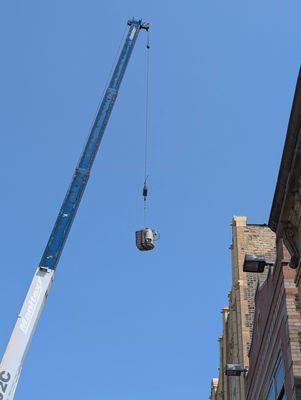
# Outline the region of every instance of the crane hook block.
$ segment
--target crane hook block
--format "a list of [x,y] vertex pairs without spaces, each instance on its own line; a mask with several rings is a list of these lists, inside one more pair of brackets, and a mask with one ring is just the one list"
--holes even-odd
[[144,183],[143,192],[143,196],[146,200],[146,198],[148,194],[148,188],[146,184],[147,183]]
[[153,250],[155,246],[155,241],[158,239],[159,235],[156,231],[150,228],[144,228],[136,232],[136,244],[137,248],[141,251],[146,251]]

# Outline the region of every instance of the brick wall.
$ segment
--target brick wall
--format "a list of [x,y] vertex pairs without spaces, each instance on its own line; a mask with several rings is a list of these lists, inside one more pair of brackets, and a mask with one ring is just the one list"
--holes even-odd
[[235,329],[239,346],[238,350],[239,354],[237,361],[244,366],[248,366],[248,353],[252,336],[255,306],[255,294],[258,286],[261,286],[267,278],[268,266],[262,274],[250,273],[243,272],[243,265],[245,254],[250,253],[258,255],[264,255],[267,261],[274,262],[276,254],[275,235],[267,225],[263,225],[247,224],[247,217],[234,216],[232,223],[232,243],[231,247],[232,255],[232,289],[230,299],[230,309],[233,304],[233,310],[236,314],[237,326]]
[[[275,235],[267,225],[252,225],[250,224],[245,227],[242,235],[239,236],[240,240],[238,244],[239,248],[238,249],[242,254],[240,258],[244,259],[245,253],[252,253],[258,255],[265,255],[266,261],[274,263],[276,254],[275,241]],[[255,307],[255,294],[258,286],[262,285],[266,279],[269,267],[266,267],[264,272],[262,274],[250,273],[246,273],[242,272],[244,278],[243,287],[243,297],[242,308],[245,313],[244,316],[244,322],[246,327],[249,332],[246,333],[245,337],[247,341],[246,346],[246,350],[244,355],[246,361],[246,356],[249,350],[253,327]],[[247,309],[246,306],[245,301],[247,301]]]
[[252,400],[265,399],[267,395],[271,382],[276,363],[280,357],[283,361],[285,373],[285,390],[287,398],[293,400],[300,399],[301,354],[300,339],[301,322],[298,299],[298,291],[294,282],[295,278],[296,272],[287,266],[283,266],[283,259],[280,254],[277,254],[277,262],[274,268],[269,275],[266,282],[256,294],[256,306],[254,332],[250,352],[250,366],[246,381],[246,400]]
[[223,333],[220,339],[220,356],[219,378],[217,392],[217,400],[228,400],[232,399],[235,393],[237,400],[245,400],[245,380],[243,376],[239,378],[225,377],[223,371],[225,364],[230,363],[239,364],[242,366],[249,366],[248,354],[252,337],[255,306],[254,300],[257,288],[262,285],[267,276],[268,269],[262,274],[243,273],[243,265],[245,253],[250,253],[264,255],[268,261],[274,262],[276,252],[275,247],[275,236],[268,226],[264,225],[247,224],[247,218],[243,216],[234,216],[232,222],[232,243],[230,247],[232,259],[232,286],[229,296],[229,307],[223,309]]

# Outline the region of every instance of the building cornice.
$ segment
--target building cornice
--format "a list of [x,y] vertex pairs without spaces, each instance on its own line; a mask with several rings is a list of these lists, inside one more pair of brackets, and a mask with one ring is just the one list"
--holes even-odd
[[292,169],[292,165],[296,149],[296,146],[299,134],[301,118],[300,107],[301,109],[301,70],[300,68],[298,77],[289,121],[285,143],[280,166],[276,187],[269,219],[269,226],[275,233],[277,228],[283,204],[285,198],[289,175]]
[[301,134],[300,130],[301,122],[301,70],[300,68],[297,82],[287,132],[282,158],[275,191],[268,225],[276,233],[278,238],[283,238],[285,244],[291,255],[290,267],[297,268],[300,261],[300,251],[297,238],[299,221],[297,212],[301,205],[300,187],[301,177]]

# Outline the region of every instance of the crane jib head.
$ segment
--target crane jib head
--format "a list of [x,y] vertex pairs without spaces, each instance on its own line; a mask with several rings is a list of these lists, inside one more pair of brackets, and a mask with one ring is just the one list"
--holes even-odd
[[128,21],[128,25],[130,26],[134,24],[135,25],[141,26],[140,27],[140,29],[144,29],[148,31],[149,29],[149,23],[143,22],[142,20],[138,20],[133,19],[129,20]]

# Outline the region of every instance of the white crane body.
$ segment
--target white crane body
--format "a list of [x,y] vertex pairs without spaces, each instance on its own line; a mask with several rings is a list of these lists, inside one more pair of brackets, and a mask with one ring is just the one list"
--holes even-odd
[[55,270],[38,268],[35,274],[24,302],[11,336],[1,363],[0,382],[0,399],[12,400],[14,396],[23,364],[24,359],[28,350],[30,343],[50,289],[54,278]]

